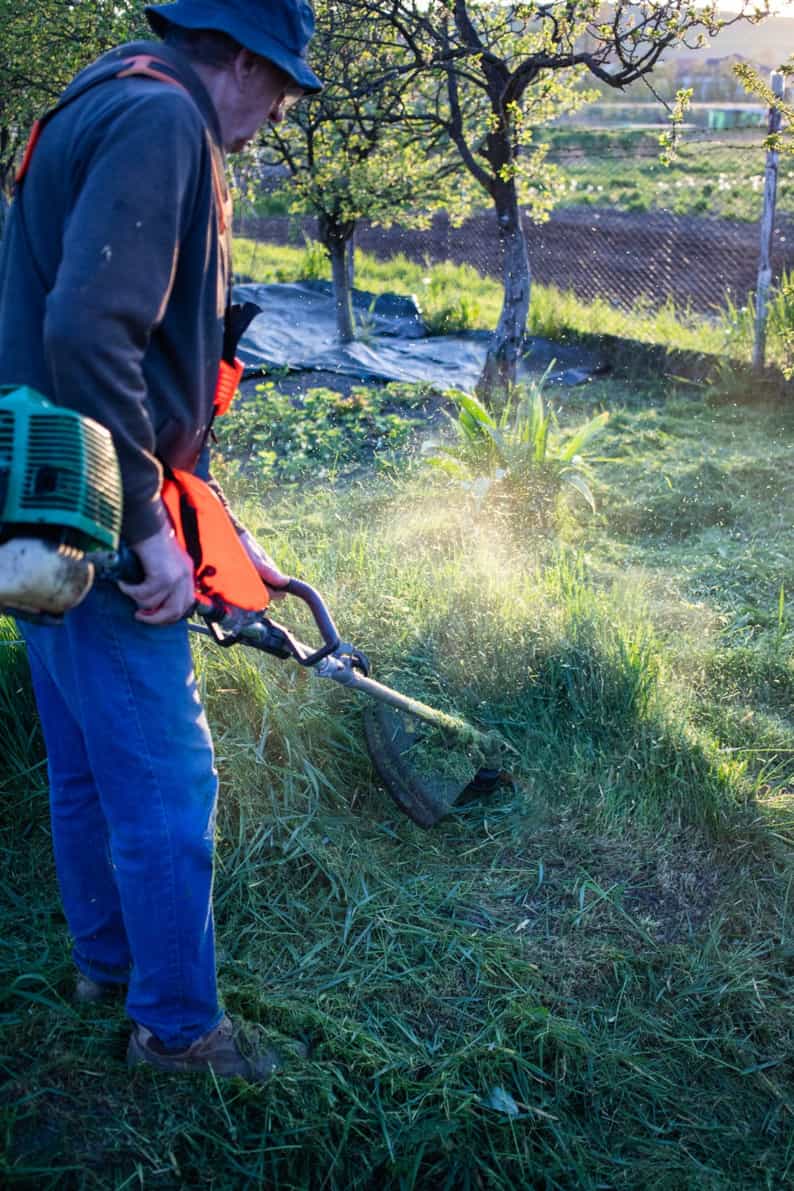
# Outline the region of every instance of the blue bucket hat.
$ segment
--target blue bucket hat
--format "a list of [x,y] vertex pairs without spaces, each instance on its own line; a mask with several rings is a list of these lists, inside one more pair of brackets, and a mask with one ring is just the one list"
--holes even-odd
[[306,50],[314,32],[315,20],[312,6],[305,0],[177,0],[173,3],[147,6],[145,10],[150,26],[159,37],[163,35],[169,23],[189,29],[211,29],[226,33],[250,51],[272,62],[283,70],[309,94],[322,90],[322,83],[311,69],[306,58]]

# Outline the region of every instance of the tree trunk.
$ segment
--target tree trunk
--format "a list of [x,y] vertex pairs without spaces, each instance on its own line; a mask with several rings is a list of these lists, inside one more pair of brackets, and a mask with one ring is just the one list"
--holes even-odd
[[347,343],[355,340],[355,329],[353,317],[352,294],[346,245],[343,241],[333,240],[328,247],[331,257],[333,284],[337,329],[341,343]]
[[477,394],[488,404],[498,406],[504,403],[516,381],[518,363],[522,352],[530,301],[531,279],[526,240],[522,225],[516,189],[513,181],[502,186],[495,196],[495,200],[503,258],[504,298],[499,322],[489,346],[484,367],[477,386]]
[[352,270],[350,266],[349,246],[355,229],[355,224],[351,222],[338,222],[324,215],[318,222],[318,230],[320,238],[329,255],[331,263],[337,330],[341,343],[349,343],[355,339],[355,326],[353,316],[352,293]]
[[355,252],[354,235],[351,235],[348,244],[348,281],[351,291],[355,288]]

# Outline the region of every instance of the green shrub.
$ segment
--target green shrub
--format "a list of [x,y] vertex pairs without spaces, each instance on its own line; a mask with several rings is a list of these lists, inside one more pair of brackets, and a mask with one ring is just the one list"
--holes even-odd
[[487,502],[505,505],[509,514],[524,523],[545,526],[553,520],[558,498],[566,487],[575,490],[594,510],[595,502],[588,480],[589,468],[580,452],[605,424],[609,414],[604,412],[591,419],[563,440],[553,411],[547,411],[542,397],[542,381],[526,387],[507,403],[497,419],[477,398],[462,392],[451,393],[458,406],[458,416],[453,422],[456,439],[452,444],[433,443],[428,448],[428,462],[448,475],[472,496],[478,507]]

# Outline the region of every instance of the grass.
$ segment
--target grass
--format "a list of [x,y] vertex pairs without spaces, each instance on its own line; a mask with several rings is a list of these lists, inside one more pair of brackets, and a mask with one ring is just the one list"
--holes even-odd
[[0,644],[0,723],[11,746],[0,751],[0,970],[2,1177],[8,1187],[544,1188],[724,1191],[787,1186],[794,1174],[791,1001],[794,984],[792,935],[794,734],[788,592],[794,589],[794,489],[788,478],[794,423],[786,411],[710,404],[708,395],[620,390],[612,383],[565,401],[560,416],[575,423],[607,403],[613,414],[599,442],[598,514],[565,522],[560,533],[514,534],[407,459],[399,476],[258,497],[251,474],[235,497],[282,565],[323,589],[344,634],[370,653],[378,676],[434,693],[485,727],[499,726],[517,749],[515,790],[460,810],[427,834],[400,816],[372,777],[354,697],[273,660],[197,642],[196,659],[217,746],[222,781],[216,898],[221,982],[230,1010],[315,1039],[315,1056],[262,1089],[124,1070],[126,1025],[121,1008],[71,1007],[68,949],[52,874],[40,742],[27,729],[30,700],[18,647]]
[[[550,144],[549,160],[560,166],[566,183],[560,202],[566,206],[606,207],[639,215],[651,211],[666,211],[679,216],[702,216],[752,222],[760,220],[765,166],[764,128],[722,132],[693,129],[684,131],[675,160],[668,166],[660,162],[659,130],[622,128],[595,130],[560,126],[543,130],[543,139]],[[262,216],[287,215],[289,208],[288,192],[264,192],[253,201],[252,213]],[[794,215],[794,192],[791,162],[785,157],[780,163],[778,209],[783,216]]]
[[[752,352],[754,320],[753,304],[739,309],[729,303],[710,318],[677,307],[671,300],[656,309],[641,301],[630,310],[620,310],[601,298],[586,302],[570,292],[533,283],[527,333],[560,342],[584,335],[609,335],[645,343],[664,345],[667,349],[704,353],[720,357],[724,362],[748,363]],[[356,250],[356,286],[373,293],[392,292],[414,295],[431,330],[435,333],[495,329],[503,301],[501,284],[466,265],[417,263],[400,254],[386,261]],[[330,265],[312,244],[303,249],[240,238],[236,242],[236,263],[241,275],[265,283],[292,281],[309,276],[330,278]],[[769,364],[791,365],[791,301],[784,291],[771,301],[767,351]]]
[[[765,163],[764,128],[721,134],[696,130],[684,133],[674,161],[666,166],[659,161],[658,132],[625,129],[620,131],[554,130],[549,137],[551,148],[550,159],[562,168],[566,181],[564,205],[605,207],[630,212],[666,211],[678,216],[696,216],[755,222],[761,217]],[[782,216],[794,213],[791,163],[785,159],[780,166],[778,210]]]

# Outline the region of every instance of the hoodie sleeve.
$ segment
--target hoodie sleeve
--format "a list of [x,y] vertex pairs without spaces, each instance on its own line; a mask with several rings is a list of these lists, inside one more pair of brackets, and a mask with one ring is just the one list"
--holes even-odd
[[65,225],[62,257],[54,286],[47,298],[44,328],[44,351],[56,401],[97,420],[111,431],[119,459],[124,495],[124,537],[133,544],[156,533],[167,519],[159,496],[163,474],[154,454],[155,434],[148,411],[143,362],[151,334],[162,320],[172,289],[183,233],[194,211],[203,171],[210,169],[202,119],[189,97],[175,88],[140,82],[99,126],[90,125],[70,156],[79,177]]

